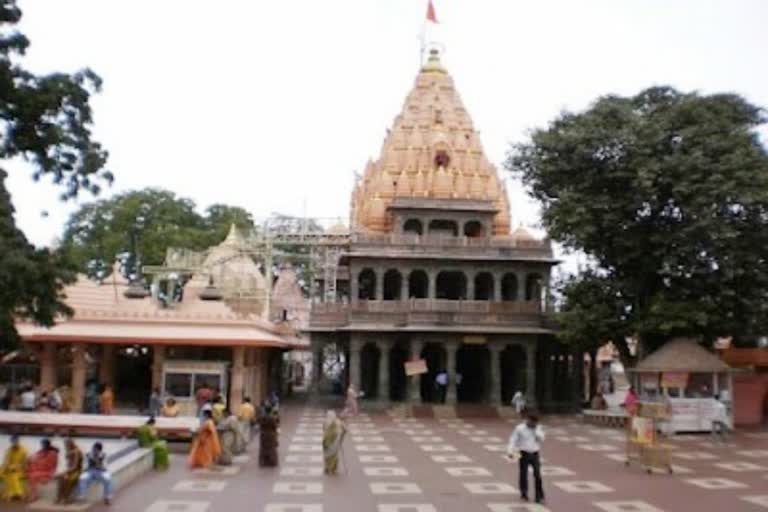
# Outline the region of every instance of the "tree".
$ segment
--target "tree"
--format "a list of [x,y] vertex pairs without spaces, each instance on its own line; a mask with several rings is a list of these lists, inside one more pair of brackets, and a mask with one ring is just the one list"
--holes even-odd
[[[98,76],[87,69],[74,74],[54,73],[46,75],[35,75],[24,69],[19,61],[29,45],[28,38],[13,29],[23,15],[14,0],[0,0],[0,129],[0,164],[21,156],[32,166],[34,179],[51,176],[55,184],[62,186],[62,199],[74,198],[82,189],[97,194],[103,183],[111,183],[113,176],[104,169],[108,154],[91,136],[92,113],[89,103],[90,95],[99,89],[101,82]],[[27,318],[43,325],[52,325],[58,315],[72,313],[63,302],[63,286],[74,277],[57,253],[33,247],[15,224],[10,194],[5,187],[6,171],[0,168],[0,349],[11,347],[19,340],[14,326],[16,318]]]
[[[83,206],[72,214],[66,225],[62,239],[62,247],[74,264],[81,270],[96,266],[109,267],[116,257],[137,255],[144,265],[159,265],[164,262],[167,247],[179,247],[195,250],[202,250],[222,242],[232,222],[245,231],[253,227],[252,215],[241,208],[218,204],[208,207],[205,217],[197,213],[194,201],[178,197],[171,191],[150,188],[121,194]],[[128,270],[135,274],[140,273],[129,263]]]
[[[505,166],[523,179],[533,197],[541,201],[543,222],[551,237],[570,249],[582,251],[594,259],[597,269],[566,285],[563,324],[565,337],[591,334],[587,322],[602,322],[618,333],[636,335],[640,346],[652,350],[674,335],[689,335],[710,343],[719,336],[750,337],[765,331],[767,322],[768,258],[768,156],[755,129],[766,121],[763,111],[735,94],[681,93],[669,87],[652,87],[633,97],[607,96],[599,99],[585,113],[563,113],[546,128],[533,131],[530,141],[513,147]],[[611,339],[621,346],[625,341],[613,335]]]

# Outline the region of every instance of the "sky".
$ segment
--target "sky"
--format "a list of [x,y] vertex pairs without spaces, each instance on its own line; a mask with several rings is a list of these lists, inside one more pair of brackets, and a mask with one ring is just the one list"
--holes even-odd
[[[424,24],[427,0],[219,0],[215,2],[195,0],[19,0],[24,13],[21,29],[33,42],[24,63],[35,72],[72,71],[89,66],[104,79],[103,91],[93,99],[95,136],[110,152],[109,166],[117,182],[100,196],[146,187],[162,187],[194,200],[201,210],[214,202],[243,206],[259,220],[272,212],[347,219],[354,171],[361,171],[368,157],[376,157],[385,134],[413,84],[419,65],[419,35]],[[766,65],[768,2],[761,0],[585,0],[579,1],[433,0],[439,24],[432,36],[445,47],[443,58],[479,131],[487,154],[507,179],[513,223],[536,227],[539,210],[517,179],[500,169],[510,144],[525,141],[531,129],[543,127],[563,110],[583,111],[601,94],[632,95],[651,85],[669,84],[683,91],[737,92],[758,105],[768,106],[768,69]],[[32,183],[30,169],[16,161],[10,168],[9,188],[17,211],[17,222],[32,242],[46,246],[60,236],[68,215],[90,196],[64,204],[57,199],[59,190],[48,182]]]

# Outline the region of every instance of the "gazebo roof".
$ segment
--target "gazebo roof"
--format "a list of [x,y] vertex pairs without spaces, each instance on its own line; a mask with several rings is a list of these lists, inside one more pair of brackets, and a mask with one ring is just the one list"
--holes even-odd
[[730,367],[719,358],[699,345],[695,340],[686,338],[677,338],[670,341],[644,359],[634,368],[634,372],[696,372],[707,373],[728,371]]

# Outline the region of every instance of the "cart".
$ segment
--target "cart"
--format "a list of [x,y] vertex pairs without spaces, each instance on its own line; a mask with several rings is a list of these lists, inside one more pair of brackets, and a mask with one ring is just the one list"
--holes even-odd
[[671,450],[669,445],[659,441],[657,430],[659,421],[666,421],[668,414],[666,407],[659,407],[660,404],[640,402],[636,414],[630,417],[627,426],[626,467],[635,462],[642,467],[650,474],[654,468],[665,470],[669,473],[673,473],[671,462]]

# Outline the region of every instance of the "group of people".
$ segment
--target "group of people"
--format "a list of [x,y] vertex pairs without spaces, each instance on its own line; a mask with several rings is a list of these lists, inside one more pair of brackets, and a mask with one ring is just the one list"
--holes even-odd
[[263,467],[272,467],[278,465],[278,430],[280,422],[278,396],[274,393],[263,402],[257,412],[250,398],[245,397],[236,415],[229,410],[220,396],[214,396],[204,402],[199,402],[200,427],[193,441],[188,460],[191,468],[209,468],[215,465],[226,466],[232,464],[235,456],[243,453],[255,430],[258,430],[260,444],[259,449],[259,465]]
[[[75,409],[73,395],[70,386],[63,386],[47,389],[41,389],[30,382],[23,382],[16,391],[10,386],[6,386],[4,391],[0,393],[0,410],[15,410],[29,412],[50,412],[59,413],[80,412]],[[90,414],[115,414],[115,399],[113,389],[108,385],[99,385],[96,381],[92,381],[87,384],[82,412]]]
[[12,435],[0,469],[0,478],[4,484],[2,498],[7,501],[16,500],[25,500],[32,501],[38,498],[38,487],[56,479],[57,483],[56,504],[66,504],[84,498],[90,484],[95,481],[102,484],[104,503],[109,504],[112,498],[112,479],[106,465],[106,456],[101,443],[95,442],[85,457],[72,437],[65,439],[65,469],[57,475],[59,456],[59,449],[53,446],[50,440],[45,438],[40,441],[40,449],[30,456],[18,435]]

